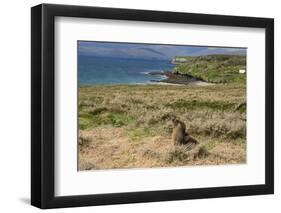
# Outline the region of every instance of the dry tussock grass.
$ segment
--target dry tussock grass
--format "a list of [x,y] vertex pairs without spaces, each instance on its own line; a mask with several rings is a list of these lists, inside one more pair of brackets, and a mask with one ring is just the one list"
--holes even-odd
[[[80,87],[79,93],[79,170],[123,168],[143,168],[173,166],[200,165],[211,165],[241,163],[246,163],[246,110],[237,110],[237,106],[245,102],[246,94],[245,86],[238,84],[225,84],[227,85],[197,86],[136,85]],[[168,127],[166,118],[172,115],[176,116],[186,124],[188,132],[199,141],[199,145],[189,151],[180,146],[175,147],[171,140],[171,132]]]

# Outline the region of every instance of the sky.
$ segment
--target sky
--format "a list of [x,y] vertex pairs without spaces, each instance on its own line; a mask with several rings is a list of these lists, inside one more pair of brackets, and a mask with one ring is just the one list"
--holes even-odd
[[170,60],[176,56],[194,56],[216,54],[246,54],[246,48],[238,48],[218,47],[198,46],[176,45],[147,44],[133,43],[124,43],[104,42],[78,41],[78,51],[79,55],[92,56],[108,57],[121,58],[149,59],[157,59],[161,60],[168,59]]

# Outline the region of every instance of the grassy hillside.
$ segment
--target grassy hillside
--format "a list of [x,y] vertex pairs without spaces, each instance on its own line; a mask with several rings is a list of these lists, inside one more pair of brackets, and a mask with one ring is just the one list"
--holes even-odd
[[215,83],[220,83],[237,82],[246,83],[246,74],[239,73],[239,70],[242,69],[246,70],[246,55],[208,55],[206,56],[193,56],[195,57],[187,56],[188,57],[180,56],[174,59],[179,59],[186,58],[186,62],[177,63],[173,71],[174,73],[188,74],[208,82]]
[[[172,166],[229,164],[246,162],[246,109],[242,106],[246,98],[246,85],[233,83],[231,84],[219,84],[208,86],[181,86],[159,85],[126,85],[79,87],[79,170],[98,169],[154,167]],[[168,128],[166,118],[169,114],[176,116],[186,124],[188,132],[199,141],[199,145],[190,152],[186,152],[184,147],[174,146],[171,139],[171,130]]]

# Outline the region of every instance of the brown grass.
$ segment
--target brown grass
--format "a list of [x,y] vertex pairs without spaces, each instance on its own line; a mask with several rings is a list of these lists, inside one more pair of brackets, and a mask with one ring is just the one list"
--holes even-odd
[[[246,163],[246,111],[236,109],[241,103],[245,102],[246,94],[245,86],[238,84],[224,84],[226,85],[197,86],[138,85],[80,87],[79,93],[79,170],[125,168],[144,168],[174,166],[231,164]],[[184,146],[174,146],[171,140],[171,132],[167,125],[166,119],[169,115],[173,115],[185,122],[188,132],[199,141],[198,145],[188,152]]]

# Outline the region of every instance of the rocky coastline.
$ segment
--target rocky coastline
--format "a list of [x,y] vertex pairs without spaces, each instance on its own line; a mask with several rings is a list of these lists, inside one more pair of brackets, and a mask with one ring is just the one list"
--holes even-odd
[[182,74],[170,71],[153,71],[155,72],[150,72],[149,75],[160,75],[165,77],[165,79],[159,80],[151,80],[151,82],[166,83],[176,84],[187,85],[198,83],[207,83],[200,79],[196,78],[193,76],[186,74]]

